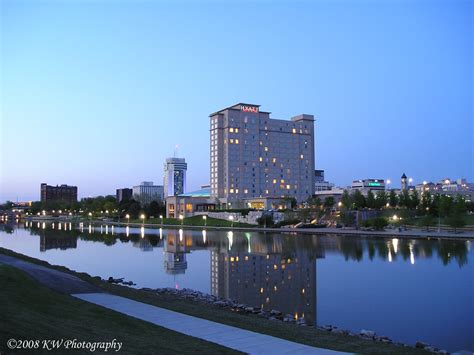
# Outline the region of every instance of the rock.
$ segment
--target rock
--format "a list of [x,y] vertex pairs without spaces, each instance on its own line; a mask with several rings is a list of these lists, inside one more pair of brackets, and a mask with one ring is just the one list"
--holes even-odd
[[253,307],[245,307],[244,310],[248,313],[253,313],[254,309]]
[[415,343],[415,347],[418,348],[423,349],[427,347],[428,346],[429,346],[428,344],[420,341],[418,341]]
[[373,338],[375,335],[376,334],[375,331],[362,329],[360,332],[360,335],[371,338]]
[[347,335],[348,333],[348,331],[344,330],[337,329],[333,329],[332,331],[333,333],[338,334]]
[[223,307],[227,305],[228,304],[224,301],[215,301],[213,304],[217,306]]
[[282,314],[283,313],[277,310],[271,310],[270,314],[274,316],[281,316]]
[[445,355],[449,355],[449,352],[443,349],[442,349],[438,351],[438,354]]
[[424,348],[424,350],[432,352],[437,352],[437,349],[436,348],[431,346],[428,346]]

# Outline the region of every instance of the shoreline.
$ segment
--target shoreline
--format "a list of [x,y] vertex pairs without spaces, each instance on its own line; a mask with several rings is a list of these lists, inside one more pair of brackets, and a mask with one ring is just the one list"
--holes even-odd
[[90,221],[86,219],[75,219],[45,218],[31,217],[25,220],[36,222],[51,222],[55,221],[92,223],[94,225],[111,225],[123,227],[143,227],[153,229],[158,229],[162,228],[167,229],[214,230],[233,231],[243,231],[279,233],[292,234],[296,235],[301,234],[334,235],[354,237],[371,237],[394,238],[419,239],[473,240],[474,240],[474,231],[464,230],[456,233],[443,230],[439,232],[434,228],[430,231],[426,231],[415,229],[410,229],[402,231],[395,230],[371,231],[364,231],[351,228],[297,228],[299,229],[289,228],[237,227],[206,226],[186,225],[175,225],[155,223],[143,223],[94,220]]
[[287,316],[276,310],[272,310],[265,314],[258,314],[255,307],[242,304],[238,304],[231,300],[220,298],[189,289],[178,290],[166,288],[151,289],[147,288],[134,288],[112,283],[104,279],[58,265],[53,265],[43,260],[34,258],[0,247],[0,254],[6,255],[76,276],[105,292],[197,317],[280,338],[312,346],[320,347],[332,350],[357,353],[380,354],[388,353],[421,354],[437,353],[442,354],[449,354],[449,352],[419,341],[415,344],[405,344],[380,335],[375,331],[362,329],[358,334],[331,325],[317,326],[310,326],[295,320],[289,320]]

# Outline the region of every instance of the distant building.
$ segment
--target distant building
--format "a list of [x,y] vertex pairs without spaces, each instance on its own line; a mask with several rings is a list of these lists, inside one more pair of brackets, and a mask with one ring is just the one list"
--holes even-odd
[[283,120],[270,118],[270,113],[261,111],[259,105],[239,103],[230,107],[225,108],[210,115],[210,155],[211,197],[230,207],[240,207],[251,202],[252,198],[280,198],[285,196],[294,197],[300,202],[305,200],[314,193],[314,168],[315,164],[314,141],[314,116],[305,114],[298,115],[288,120]]
[[139,201],[142,205],[146,205],[154,201],[160,202],[164,200],[164,187],[161,185],[155,185],[150,181],[145,181],[138,185],[133,187],[133,198],[137,201]]
[[435,195],[437,194],[450,196],[455,197],[458,195],[462,196],[466,201],[474,201],[474,183],[470,183],[465,180],[467,179],[462,179],[452,180],[447,178],[435,183],[426,181],[421,184],[416,184],[416,189],[419,193],[430,192],[430,194]]
[[164,167],[164,197],[173,196],[185,193],[186,191],[186,178],[187,164],[184,158],[167,158]]
[[362,180],[355,180],[352,182],[351,189],[353,191],[355,190],[359,190],[363,195],[367,195],[369,191],[375,193],[379,191],[385,191],[385,183],[384,179],[364,179]]
[[404,172],[403,175],[401,177],[401,190],[403,191],[407,191],[408,189],[408,181],[407,177]]
[[72,203],[73,202],[77,202],[77,198],[78,192],[77,186],[59,185],[53,186],[42,183],[40,187],[41,202],[53,201],[57,202],[60,201]]
[[329,190],[323,190],[315,191],[314,195],[312,196],[316,197],[320,197],[319,198],[323,203],[327,197],[332,197],[336,203],[340,201],[344,192],[344,189],[340,187],[333,187]]
[[132,199],[133,197],[133,190],[130,188],[122,188],[116,190],[116,197],[117,203],[119,203],[123,201],[127,201]]
[[324,170],[315,170],[315,186],[314,190],[315,192],[320,191],[327,191],[332,190],[332,189],[335,185],[326,181],[325,180],[324,174]]

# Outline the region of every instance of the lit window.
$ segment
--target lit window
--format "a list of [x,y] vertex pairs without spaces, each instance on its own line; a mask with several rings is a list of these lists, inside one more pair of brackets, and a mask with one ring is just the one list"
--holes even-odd
[[236,188],[235,193],[239,193],[239,190],[237,189]]
[[230,189],[229,191],[230,193],[234,193],[234,189]]
[[248,190],[246,189],[244,189],[244,193],[247,194],[248,192]]
[[239,139],[235,139],[235,144],[239,144]]
[[273,158],[272,161],[274,163],[276,163],[276,158]]
[[273,179],[273,184],[276,184],[277,180],[276,182],[276,179]]
[[229,141],[230,144],[233,144],[234,142],[233,138],[232,140],[231,138]]
[[281,179],[281,180],[282,185],[285,181],[284,179]]
[[238,133],[239,132],[239,128],[235,128],[235,132]]
[[286,189],[288,190],[292,187],[290,185],[286,185]]
[[304,158],[303,154],[301,154],[300,157],[302,160]]
[[263,158],[261,157],[259,157],[259,161],[262,162],[263,160]]
[[268,147],[265,147],[264,150],[267,151],[268,151]]
[[292,130],[293,135],[294,134],[296,133],[296,129],[294,127]]
[[265,194],[268,194],[269,192],[269,190],[265,190]]
[[234,132],[234,128],[229,128],[229,132],[233,133]]

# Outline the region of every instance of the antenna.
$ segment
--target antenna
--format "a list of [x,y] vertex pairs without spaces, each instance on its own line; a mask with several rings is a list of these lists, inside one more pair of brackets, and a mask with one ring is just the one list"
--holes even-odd
[[174,150],[174,158],[176,158],[177,154],[177,153],[179,146],[180,145],[176,144]]

